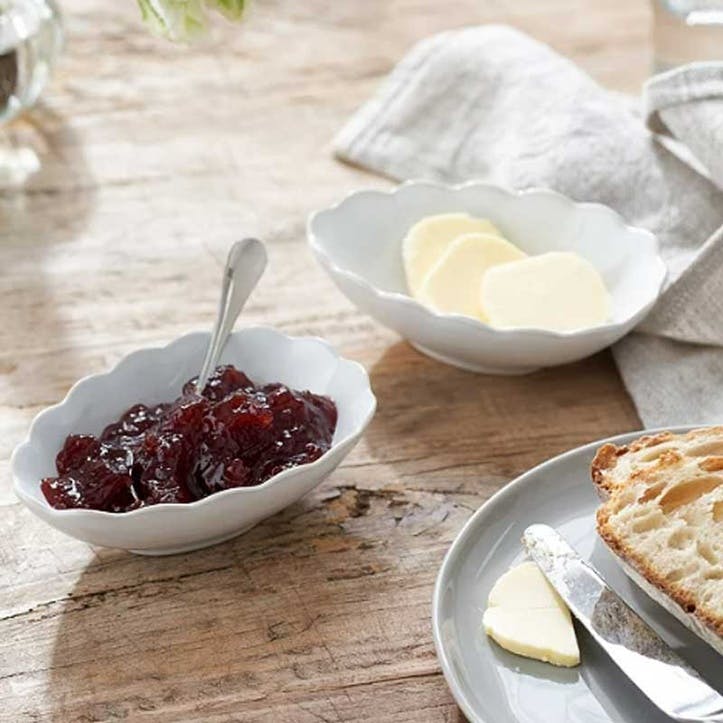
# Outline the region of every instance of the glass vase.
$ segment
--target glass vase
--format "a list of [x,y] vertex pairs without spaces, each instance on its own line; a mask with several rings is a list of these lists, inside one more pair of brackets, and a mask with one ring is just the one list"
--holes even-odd
[[9,122],[36,102],[48,81],[53,67],[62,46],[62,29],[60,13],[54,0],[0,0],[0,188],[19,185],[40,168],[40,161],[33,146],[24,141],[22,129]]

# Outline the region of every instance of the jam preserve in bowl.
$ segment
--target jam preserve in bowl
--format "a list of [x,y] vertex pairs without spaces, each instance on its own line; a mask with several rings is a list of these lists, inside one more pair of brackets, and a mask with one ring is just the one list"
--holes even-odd
[[56,509],[87,508],[115,512],[125,512],[155,504],[193,502],[221,490],[258,485],[285,469],[314,461],[330,448],[337,419],[336,404],[329,398],[306,391],[298,392],[278,383],[258,386],[231,364],[216,369],[200,394],[196,392],[195,379],[188,380],[176,401],[149,406],[139,403],[130,408],[116,421],[107,426],[99,436],[70,434],[56,458],[57,476],[42,479],[41,489],[48,503]]
[[266,327],[254,327],[231,334],[218,368],[201,394],[197,394],[192,377],[200,366],[209,334],[195,333],[181,337],[167,347],[144,349],[129,355],[108,373],[90,376],[77,383],[63,402],[42,412],[32,423],[27,440],[15,450],[11,463],[16,495],[37,515],[60,531],[89,543],[126,549],[143,554],[167,554],[199,548],[233,537],[303,496],[324,479],[351,450],[373,415],[376,402],[365,371],[359,364],[343,359],[320,339],[289,337]]

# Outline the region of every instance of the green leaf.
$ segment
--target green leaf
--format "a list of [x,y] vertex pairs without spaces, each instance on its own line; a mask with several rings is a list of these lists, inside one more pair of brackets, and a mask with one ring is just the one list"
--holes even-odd
[[156,34],[175,40],[188,41],[203,34],[206,30],[208,25],[208,10],[212,9],[219,12],[232,21],[238,21],[242,16],[245,4],[244,0],[137,0],[140,8],[143,20],[149,29]]
[[140,8],[143,21],[155,34],[164,34],[165,26],[162,16],[157,12],[152,3],[151,0],[137,0]]
[[216,9],[229,19],[229,20],[236,21],[240,20],[243,14],[245,6],[245,0],[207,0],[208,6]]

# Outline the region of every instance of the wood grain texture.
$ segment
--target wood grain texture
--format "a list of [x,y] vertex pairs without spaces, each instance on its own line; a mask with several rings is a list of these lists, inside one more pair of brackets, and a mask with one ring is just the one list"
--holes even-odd
[[[434,363],[353,309],[312,261],[304,240],[305,215],[356,187],[387,182],[333,161],[328,141],[413,42],[439,30],[482,22],[510,22],[572,57],[604,84],[635,91],[649,68],[648,5],[642,0],[456,0],[452,4],[427,0],[257,0],[244,26],[219,28],[214,40],[190,51],[146,35],[132,1],[67,0],[67,51],[44,103],[14,129],[40,150],[44,167],[23,192],[0,192],[0,679],[0,721],[248,721],[254,723],[462,721],[440,673],[431,641],[430,605],[433,582],[444,552],[467,518],[488,496],[526,468],[572,446],[640,425],[607,354],[519,379],[476,376]],[[106,368],[129,350],[209,326],[215,310],[221,261],[231,240],[256,233],[270,245],[270,266],[245,313],[246,321],[272,324],[288,332],[320,335],[368,368],[379,400],[379,411],[362,443],[330,479],[305,499],[234,541],[194,554],[152,560],[80,544],[46,527],[18,505],[11,491],[8,457],[39,409],[60,399],[77,377]]]

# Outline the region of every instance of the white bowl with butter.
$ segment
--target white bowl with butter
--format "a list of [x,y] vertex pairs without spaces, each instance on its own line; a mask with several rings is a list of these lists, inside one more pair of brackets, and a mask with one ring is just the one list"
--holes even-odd
[[[360,309],[400,334],[421,351],[438,360],[479,373],[522,374],[538,368],[572,362],[596,352],[617,341],[643,319],[660,295],[666,273],[655,236],[648,231],[627,225],[614,210],[596,203],[577,203],[553,191],[537,189],[516,192],[478,181],[453,187],[430,182],[408,182],[389,191],[369,190],[355,192],[333,207],[311,214],[307,229],[311,250],[344,294]],[[510,326],[493,326],[481,317],[445,311],[443,301],[449,299],[450,278],[465,276],[458,267],[437,266],[434,279],[423,278],[429,270],[429,258],[421,258],[418,284],[405,273],[404,240],[411,229],[423,219],[441,214],[465,214],[482,222],[477,228],[461,222],[456,243],[469,247],[458,252],[474,258],[474,235],[484,236],[495,230],[535,264],[542,263],[533,259],[552,253],[574,254],[595,268],[609,296],[609,319],[589,328],[558,330],[514,326],[516,319],[526,319],[525,310],[510,312]],[[506,289],[525,284],[523,269],[510,280],[497,280]],[[503,312],[508,313],[509,303],[499,289],[492,292],[493,299],[503,299]],[[485,280],[494,285],[500,266],[488,269]],[[503,249],[495,249],[494,254],[505,254]],[[451,302],[465,304],[464,298]]]

